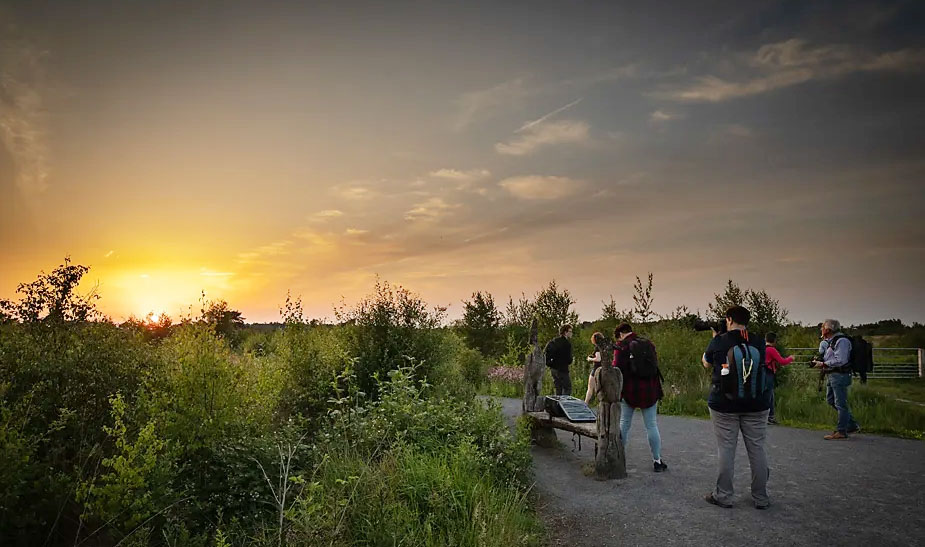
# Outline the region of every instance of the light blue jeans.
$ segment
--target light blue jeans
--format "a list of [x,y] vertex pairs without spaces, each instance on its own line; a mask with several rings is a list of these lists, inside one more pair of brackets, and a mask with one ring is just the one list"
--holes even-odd
[[[641,410],[647,432],[648,440],[653,460],[659,461],[661,444],[659,431],[657,424],[657,403],[649,407]],[[629,435],[633,420],[634,408],[629,406],[625,401],[621,401],[621,409],[622,409],[620,422],[621,430],[621,435],[624,447],[628,446]]]

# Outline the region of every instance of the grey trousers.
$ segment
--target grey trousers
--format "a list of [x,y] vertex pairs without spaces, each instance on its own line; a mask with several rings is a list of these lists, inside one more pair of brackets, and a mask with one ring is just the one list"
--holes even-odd
[[751,473],[751,492],[754,503],[761,506],[768,505],[767,483],[769,475],[767,456],[765,450],[768,410],[758,412],[740,413],[722,413],[711,409],[710,413],[717,441],[719,464],[719,473],[713,495],[716,500],[725,504],[732,504],[734,493],[734,466],[737,443],[740,430],[748,455]]

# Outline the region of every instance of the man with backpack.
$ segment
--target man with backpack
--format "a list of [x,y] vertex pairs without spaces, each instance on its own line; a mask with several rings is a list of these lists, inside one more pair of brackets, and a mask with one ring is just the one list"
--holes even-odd
[[826,342],[826,347],[821,361],[813,360],[814,367],[821,368],[826,377],[826,400],[837,412],[838,417],[836,430],[832,433],[824,436],[824,440],[847,440],[849,434],[860,432],[860,426],[855,420],[849,408],[848,401],[848,388],[852,382],[852,340],[840,331],[841,327],[839,321],[832,319],[826,319],[821,326],[822,335]]
[[750,311],[741,306],[733,306],[724,313],[728,332],[714,336],[703,357],[704,365],[712,369],[712,384],[708,402],[717,442],[719,462],[719,473],[714,490],[705,497],[706,502],[725,508],[732,508],[734,489],[733,485],[735,452],[740,431],[748,454],[751,473],[751,494],[756,509],[767,509],[770,503],[767,491],[769,472],[765,445],[768,415],[770,406],[770,378],[765,361],[763,339],[749,334],[747,328],[750,318]]
[[559,336],[548,342],[544,350],[546,360],[546,364],[549,368],[553,379],[555,395],[571,395],[572,389],[572,385],[569,372],[569,367],[573,360],[573,352],[570,340],[573,333],[572,325],[567,324],[561,326],[559,330]]
[[613,365],[623,373],[623,383],[621,405],[621,435],[624,447],[628,444],[629,436],[635,409],[639,408],[642,413],[653,461],[653,468],[656,473],[666,471],[668,467],[661,458],[661,442],[657,422],[657,403],[663,396],[663,391],[655,346],[651,341],[636,335],[629,323],[624,322],[617,326],[613,335],[618,341],[614,354]]

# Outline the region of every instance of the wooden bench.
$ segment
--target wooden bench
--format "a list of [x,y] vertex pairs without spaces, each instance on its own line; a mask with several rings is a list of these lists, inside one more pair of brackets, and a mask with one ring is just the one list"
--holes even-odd
[[572,422],[565,418],[560,417],[550,416],[546,411],[539,411],[537,412],[527,412],[526,414],[540,425],[571,432],[597,440],[598,436],[597,422]]
[[546,368],[545,355],[538,343],[537,323],[534,318],[530,331],[530,343],[533,349],[526,357],[524,374],[525,386],[522,412],[531,422],[531,435],[534,442],[541,446],[553,446],[558,443],[554,430],[559,429],[595,439],[597,446],[595,457],[595,477],[601,479],[626,478],[625,455],[619,428],[621,409],[619,399],[622,388],[622,375],[617,368],[599,371],[597,396],[602,401],[598,408],[596,422],[572,422],[564,418],[551,416],[545,410],[545,397],[541,395],[543,377]]

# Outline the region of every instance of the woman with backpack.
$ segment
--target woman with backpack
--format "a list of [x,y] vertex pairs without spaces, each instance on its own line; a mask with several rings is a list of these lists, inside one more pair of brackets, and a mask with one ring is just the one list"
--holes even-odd
[[588,387],[585,398],[585,404],[590,405],[592,398],[597,390],[594,374],[601,365],[606,362],[606,359],[613,354],[614,344],[609,340],[600,332],[596,332],[591,336],[591,341],[595,348],[594,354],[586,358],[593,365],[588,380]]
[[623,375],[623,386],[620,421],[623,444],[627,447],[634,412],[638,407],[642,413],[653,461],[653,468],[656,473],[666,471],[668,467],[661,459],[661,442],[657,422],[657,403],[663,396],[661,375],[658,369],[655,345],[649,340],[639,337],[633,332],[630,324],[625,322],[616,327],[614,335],[618,340],[614,353],[614,365],[620,369]]

